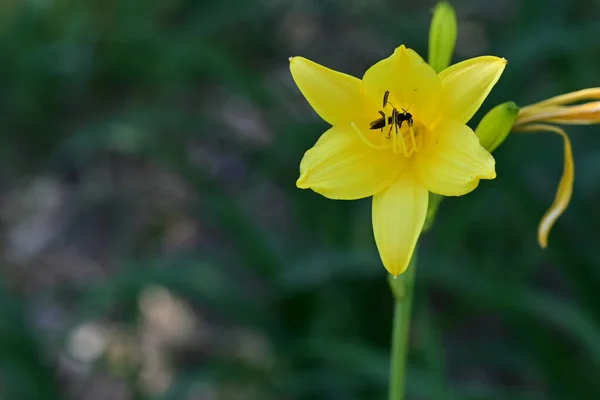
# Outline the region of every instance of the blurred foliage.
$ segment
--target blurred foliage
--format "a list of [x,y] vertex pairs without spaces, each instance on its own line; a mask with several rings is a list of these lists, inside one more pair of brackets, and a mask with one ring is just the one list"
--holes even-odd
[[[369,201],[335,202],[295,187],[299,160],[326,127],[305,102],[290,78],[287,57],[299,54],[355,76],[403,42],[425,55],[432,2],[389,1],[175,0],[10,0],[0,3],[0,178],[2,182],[2,286],[0,292],[0,399],[383,399],[387,384],[392,301],[372,239]],[[537,248],[536,225],[553,197],[562,166],[560,140],[550,135],[512,135],[496,153],[498,177],[468,196],[443,201],[435,225],[420,246],[408,388],[411,399],[591,399],[600,397],[600,306],[596,296],[600,279],[600,213],[600,136],[594,127],[571,129],[576,163],[576,181],[572,205],[553,231],[547,251]],[[561,1],[455,0],[460,32],[454,61],[482,54],[495,54],[509,59],[508,69],[471,126],[492,106],[511,99],[521,106],[560,93],[600,84],[600,3],[591,0]]]

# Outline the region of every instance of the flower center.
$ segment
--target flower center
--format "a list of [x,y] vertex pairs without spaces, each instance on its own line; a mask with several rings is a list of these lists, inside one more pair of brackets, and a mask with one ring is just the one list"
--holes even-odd
[[389,101],[390,91],[385,91],[383,98],[383,108],[379,112],[380,117],[370,122],[369,127],[370,130],[380,130],[382,134],[380,145],[376,145],[366,138],[360,129],[354,123],[350,124],[363,142],[372,148],[379,149],[387,149],[391,148],[394,153],[400,153],[409,158],[413,153],[418,152],[422,142],[422,135],[418,135],[422,129],[420,123],[415,126],[413,115],[409,112],[410,106],[405,109],[396,107]]

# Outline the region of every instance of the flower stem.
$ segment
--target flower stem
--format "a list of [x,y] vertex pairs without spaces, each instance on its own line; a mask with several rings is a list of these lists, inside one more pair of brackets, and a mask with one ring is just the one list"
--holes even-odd
[[392,337],[391,362],[389,388],[389,400],[403,400],[405,393],[405,381],[410,325],[411,310],[414,282],[416,262],[416,249],[410,264],[405,273],[396,278],[390,275],[389,282],[394,298],[394,313]]

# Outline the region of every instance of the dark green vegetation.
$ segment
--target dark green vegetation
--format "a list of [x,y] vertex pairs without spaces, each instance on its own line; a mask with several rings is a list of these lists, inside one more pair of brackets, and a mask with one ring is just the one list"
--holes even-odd
[[[337,202],[295,188],[299,161],[326,126],[308,106],[290,79],[287,57],[299,54],[355,76],[403,42],[425,55],[431,3],[418,6],[409,1],[157,0],[7,0],[0,2],[0,162],[2,230],[2,283],[0,293],[0,398],[12,400],[47,399],[377,399],[386,396],[392,300],[372,239],[369,201]],[[561,139],[550,134],[511,136],[496,152],[498,177],[470,195],[444,201],[432,231],[423,238],[420,250],[408,386],[411,399],[487,400],[524,399],[586,400],[600,398],[600,212],[600,127],[567,129],[574,141],[576,178],[573,202],[552,233],[547,251],[537,248],[536,225],[553,198],[562,166]],[[481,54],[495,54],[509,59],[508,69],[482,110],[511,99],[522,105],[564,92],[600,84],[600,5],[592,0],[456,1],[460,33],[454,61]]]

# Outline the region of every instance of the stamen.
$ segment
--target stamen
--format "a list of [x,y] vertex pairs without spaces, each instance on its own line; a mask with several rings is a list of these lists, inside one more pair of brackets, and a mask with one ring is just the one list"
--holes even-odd
[[402,152],[407,158],[410,154],[409,151],[406,146],[406,144],[404,140],[404,137],[401,131],[400,132],[400,140],[402,147]]
[[396,155],[397,151],[397,141],[396,134],[395,131],[392,135],[392,150]]
[[373,149],[380,150],[384,149],[389,148],[389,146],[383,145],[376,145],[370,142],[364,135],[354,122],[349,123],[354,131],[364,144]]
[[410,124],[409,126],[410,134],[412,145],[413,152],[416,152],[417,150],[417,145],[414,130],[413,132],[413,128]]

